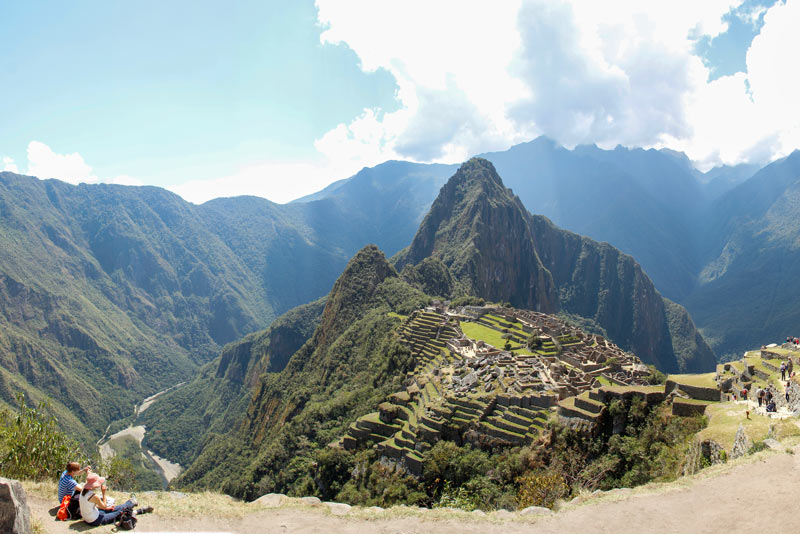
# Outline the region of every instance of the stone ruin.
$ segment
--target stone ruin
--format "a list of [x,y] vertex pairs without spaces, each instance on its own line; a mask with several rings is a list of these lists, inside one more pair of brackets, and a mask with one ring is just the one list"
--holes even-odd
[[[417,476],[422,470],[422,455],[438,439],[449,439],[485,447],[529,444],[539,435],[551,410],[556,408],[561,416],[596,422],[605,410],[605,391],[596,392],[599,385],[636,386],[645,383],[650,373],[638,358],[597,335],[586,334],[556,317],[532,311],[490,307],[462,307],[455,309],[437,301],[434,306],[412,312],[399,329],[400,340],[408,346],[417,363],[416,369],[407,374],[404,391],[393,394],[372,413],[359,418],[336,445],[350,450],[372,445],[386,458]],[[461,328],[463,322],[473,322],[497,331],[506,344],[503,348],[467,337]],[[527,348],[528,340],[533,340],[533,349]]]

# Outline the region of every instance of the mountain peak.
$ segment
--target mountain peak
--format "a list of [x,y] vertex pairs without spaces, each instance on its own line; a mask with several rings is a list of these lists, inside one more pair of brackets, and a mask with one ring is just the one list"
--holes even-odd
[[480,296],[495,301],[506,301],[549,313],[558,309],[557,298],[551,277],[540,261],[534,249],[528,221],[529,215],[521,203],[503,183],[492,163],[482,158],[473,158],[463,164],[443,187],[420,227],[410,247],[397,256],[397,266],[417,265],[427,258],[436,258],[442,262],[458,282],[457,292]]
[[493,164],[489,160],[479,157],[474,157],[463,163],[451,180],[461,184],[470,185],[485,183],[490,183],[504,188],[503,183]]
[[376,245],[371,244],[364,247],[351,258],[342,274],[335,283],[328,297],[317,334],[317,345],[325,345],[325,340],[334,340],[358,317],[362,314],[364,307],[370,303],[377,287],[387,278],[399,276],[397,272],[387,260],[384,254]]

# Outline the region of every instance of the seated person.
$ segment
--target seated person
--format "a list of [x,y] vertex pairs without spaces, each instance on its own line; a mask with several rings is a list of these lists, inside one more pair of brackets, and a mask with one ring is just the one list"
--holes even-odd
[[[110,506],[106,497],[107,486],[103,485],[106,479],[95,473],[89,473],[85,484],[80,496],[80,507],[82,516],[85,522],[92,526],[98,526],[113,523],[124,510],[132,510],[134,515],[151,512],[153,508],[149,506],[144,508],[133,509],[138,504],[134,496],[123,504],[118,506]],[[98,496],[95,491],[99,487],[101,491],[101,496]]]
[[72,499],[68,508],[71,517],[76,518],[80,518],[79,501],[78,497],[83,488],[75,479],[83,471],[88,472],[92,468],[88,465],[82,469],[77,462],[69,462],[66,466],[65,470],[61,475],[58,485],[58,502],[61,503],[66,495],[70,495]]
[[776,412],[776,405],[774,401],[771,401],[767,406],[767,412]]

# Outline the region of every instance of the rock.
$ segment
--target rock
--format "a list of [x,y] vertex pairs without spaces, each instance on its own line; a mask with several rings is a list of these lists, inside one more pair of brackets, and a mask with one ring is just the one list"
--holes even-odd
[[350,505],[344,503],[330,502],[323,503],[328,507],[332,514],[337,515],[345,515],[349,513],[351,509]]
[[684,475],[691,475],[696,473],[707,466],[723,463],[726,461],[724,450],[719,444],[712,440],[694,441],[687,454],[684,469]]
[[385,510],[381,507],[376,506],[372,506],[366,509],[377,513],[383,513]]
[[478,509],[472,511],[472,514],[478,516],[484,516],[487,514],[483,511]]
[[181,492],[175,491],[170,491],[169,493],[172,498],[175,499],[184,499],[188,496],[186,494]]
[[752,445],[752,441],[746,435],[742,424],[740,424],[737,430],[734,440],[731,457],[734,459],[745,455]]
[[519,511],[519,515],[536,515],[540,514],[547,515],[554,513],[549,508],[537,506],[531,506]]
[[311,496],[301,497],[301,501],[306,504],[315,505],[320,505],[322,501],[319,498]]
[[0,478],[0,532],[10,534],[31,534],[32,530],[31,517],[29,508],[27,504],[27,498],[24,490],[19,481],[4,478]]
[[776,440],[772,438],[767,438],[763,440],[763,442],[767,447],[773,450],[783,450],[783,448],[780,443]]
[[276,507],[280,506],[287,497],[283,494],[270,493],[264,495],[253,501],[253,503],[259,503],[266,506],[271,507]]

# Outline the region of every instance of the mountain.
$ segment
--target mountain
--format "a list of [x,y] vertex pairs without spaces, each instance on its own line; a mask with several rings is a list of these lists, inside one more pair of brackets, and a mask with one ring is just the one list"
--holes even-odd
[[[352,258],[321,307],[322,300],[284,315],[268,329],[225,348],[212,374],[212,366],[184,392],[179,389],[164,396],[145,413],[145,422],[157,438],[146,437],[147,446],[160,453],[184,460],[189,467],[176,483],[182,487],[201,488],[215,483],[231,494],[252,497],[274,489],[302,483],[308,469],[307,456],[311,444],[324,445],[340,437],[352,421],[374,408],[385,396],[400,389],[406,373],[415,365],[408,349],[400,343],[395,331],[402,320],[389,312],[407,313],[427,303],[429,298],[402,280],[380,250],[373,245],[365,247]],[[281,358],[305,339],[283,368],[270,365],[279,353]],[[196,424],[193,441],[182,436],[186,429]],[[196,430],[210,424],[213,432],[201,436]],[[277,341],[288,333],[293,342],[287,345]],[[219,391],[229,395],[223,404]],[[274,351],[276,344],[286,349]],[[216,416],[223,410],[226,417]]]
[[610,151],[591,146],[579,146],[570,151],[547,138],[541,137],[533,141],[515,146],[506,151],[481,155],[493,163],[507,186],[515,192],[530,212],[546,216],[559,226],[596,240],[608,242],[636,259],[665,295],[678,301],[691,291],[699,265],[696,258],[695,222],[701,211],[704,194],[698,181],[687,167],[670,155],[654,150],[630,149],[619,147]]
[[259,319],[274,312],[259,297],[262,293],[239,261],[199,222],[189,204],[162,189],[95,185],[72,186],[53,180],[44,181],[3,172],[0,176],[0,298],[0,368],[2,400],[12,404],[16,391],[22,390],[36,398],[50,397],[61,420],[82,438],[99,437],[109,422],[131,414],[134,401],[185,379],[222,344],[264,324]]
[[706,192],[706,196],[712,201],[750,178],[763,167],[761,165],[745,163],[731,166],[726,165],[715,167],[704,173],[699,177]]
[[[130,415],[135,401],[188,378],[196,368],[215,356],[223,345],[268,325],[279,314],[325,295],[351,256],[371,240],[393,252],[406,245],[427,208],[427,189],[438,189],[444,167],[391,163],[358,174],[333,197],[282,206],[254,196],[218,199],[196,206],[161,188],[87,184],[77,185],[0,172],[0,313],[0,404],[12,405],[20,389],[37,399],[51,397],[60,420],[87,441],[97,440],[110,421]],[[400,194],[412,180],[417,186],[416,193]]]
[[750,347],[779,341],[789,335],[795,335],[800,316],[797,306],[800,246],[800,150],[767,166],[747,180],[718,198],[708,211],[708,216],[704,223],[704,252],[698,287],[684,302],[702,328],[703,334],[714,343],[719,354],[736,355]]
[[[559,229],[546,218],[529,214],[519,199],[507,189],[489,161],[474,158],[461,166],[442,188],[409,246],[389,261],[375,245],[365,246],[350,260],[326,298],[288,312],[264,330],[231,344],[191,382],[160,397],[140,418],[149,430],[144,445],[158,454],[181,462],[187,469],[172,483],[179,488],[202,489],[213,485],[235,496],[251,499],[269,492],[336,496],[346,482],[384,462],[386,483],[404,475],[371,447],[352,453],[341,445],[352,433],[365,432],[372,441],[383,441],[400,426],[389,427],[384,413],[403,409],[385,400],[409,401],[402,392],[414,391],[428,401],[442,391],[419,380],[419,374],[456,371],[434,361],[446,353],[438,333],[452,328],[418,311],[436,297],[479,297],[506,301],[521,308],[566,313],[598,328],[662,370],[705,370],[714,366],[714,358],[683,307],[662,298],[633,259],[608,245]],[[425,447],[408,449],[408,436],[400,437],[409,456],[424,464]],[[420,349],[422,331],[436,338],[439,344]],[[460,447],[467,434],[459,432],[448,437],[453,447]],[[407,491],[417,483],[412,480],[393,485],[394,491]],[[467,411],[477,417],[478,410],[463,398]],[[424,422],[416,431],[426,433],[431,422]],[[421,331],[408,331],[414,317]],[[573,344],[576,338],[568,333],[562,339]]]
[[[430,257],[440,260],[448,269],[456,283],[455,295],[475,295],[494,301],[509,301],[513,306],[551,313],[559,310],[590,319],[603,328],[614,342],[665,371],[689,370],[696,371],[711,369],[715,363],[713,352],[702,340],[692,350],[675,352],[676,345],[686,347],[676,329],[674,341],[664,302],[647,276],[633,258],[606,244],[560,229],[543,216],[530,214],[516,195],[506,188],[494,167],[487,159],[474,158],[461,166],[443,188],[422,223],[410,246],[394,258],[397,268],[418,264]],[[692,328],[688,335],[700,338]]]

